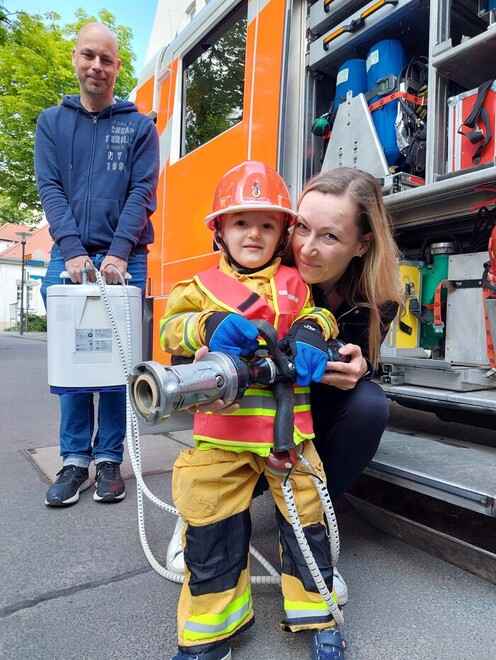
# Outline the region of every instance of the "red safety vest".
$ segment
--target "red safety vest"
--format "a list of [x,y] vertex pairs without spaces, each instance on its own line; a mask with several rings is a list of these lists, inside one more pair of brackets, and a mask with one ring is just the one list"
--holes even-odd
[[276,273],[274,278],[270,280],[274,309],[264,300],[242,282],[224,273],[216,266],[198,274],[193,278],[204,293],[222,309],[239,314],[250,320],[255,319],[266,320],[277,329],[279,339],[286,335],[295,319],[302,311],[309,297],[309,288],[301,278],[295,268],[281,265]]
[[[275,276],[270,282],[272,290],[274,309],[262,298],[243,283],[214,267],[196,275],[194,279],[205,294],[218,305],[220,309],[237,313],[248,319],[260,319],[267,320],[276,328],[279,339],[286,335],[292,324],[304,308],[309,296],[308,287],[300,277],[296,269],[281,265]],[[216,447],[238,452],[245,451],[252,451],[262,456],[268,456],[273,443],[276,403],[271,387],[251,386],[241,400],[239,410],[229,415],[222,415],[195,413],[193,436],[198,447],[205,448]],[[294,386],[294,426],[293,439],[296,444],[314,437],[310,406],[310,388]]]

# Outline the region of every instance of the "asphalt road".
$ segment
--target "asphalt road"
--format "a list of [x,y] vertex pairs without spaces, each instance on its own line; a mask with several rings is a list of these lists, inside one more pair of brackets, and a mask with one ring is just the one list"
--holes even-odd
[[[133,477],[126,480],[127,498],[119,504],[109,505],[94,502],[88,489],[74,507],[54,510],[43,505],[48,481],[31,458],[36,449],[57,445],[59,403],[46,386],[46,344],[43,336],[27,335],[20,337],[0,332],[0,447],[2,519],[0,543],[0,658],[8,660],[165,660],[174,654],[176,646],[175,612],[180,586],[166,580],[149,565],[140,543],[137,522],[136,483]],[[348,642],[347,658],[354,660],[494,660],[496,656],[496,590],[494,585],[372,528],[348,503],[336,503],[341,537],[340,569],[347,581],[351,598],[345,608],[344,635]],[[277,585],[253,586],[256,626],[232,642],[234,660],[310,658],[310,636],[306,633],[293,635],[280,631],[281,599]],[[169,503],[172,458],[183,445],[179,431],[188,427],[188,418],[180,415],[155,431],[164,438],[164,452],[171,457],[166,469],[144,475],[147,485],[160,498]],[[277,538],[270,494],[255,499],[253,510],[254,532],[253,545],[277,566]],[[148,503],[144,507],[148,541],[155,556],[162,563],[176,521],[173,516]],[[255,561],[252,572],[265,573]]]

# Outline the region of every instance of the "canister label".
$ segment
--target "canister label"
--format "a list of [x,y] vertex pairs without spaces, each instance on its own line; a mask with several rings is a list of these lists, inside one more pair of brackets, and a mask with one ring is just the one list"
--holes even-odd
[[75,348],[76,352],[112,352],[112,328],[104,328],[86,329],[76,329],[75,340]]

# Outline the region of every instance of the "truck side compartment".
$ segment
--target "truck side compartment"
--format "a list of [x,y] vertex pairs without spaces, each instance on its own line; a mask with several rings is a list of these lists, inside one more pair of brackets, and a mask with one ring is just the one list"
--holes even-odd
[[[212,238],[204,223],[217,181],[227,169],[248,158],[263,160],[282,173],[295,202],[306,178],[323,169],[348,165],[369,171],[379,180],[401,252],[400,274],[406,302],[404,314],[393,323],[381,350],[382,374],[380,383],[391,400],[413,410],[427,411],[442,419],[496,430],[496,208],[496,83],[493,79],[496,50],[496,3],[470,0],[211,0],[194,20],[146,66],[139,79],[136,102],[140,110],[156,118],[161,147],[159,207],[153,218],[157,237],[149,258],[148,315],[151,326],[150,356],[163,362],[157,328],[172,284],[212,264],[216,258]],[[366,477],[482,515],[493,523],[496,516],[496,439],[450,446],[440,437],[406,434],[389,429]],[[487,575],[496,575],[496,556],[492,567]]]

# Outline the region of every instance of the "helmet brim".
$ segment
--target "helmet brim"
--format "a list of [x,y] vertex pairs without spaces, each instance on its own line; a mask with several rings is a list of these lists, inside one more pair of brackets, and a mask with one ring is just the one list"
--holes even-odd
[[213,221],[219,216],[232,213],[252,211],[265,211],[280,212],[285,214],[294,220],[297,216],[296,212],[283,206],[261,203],[259,204],[253,204],[253,203],[245,205],[232,206],[228,208],[211,213],[205,217],[205,222],[210,229],[213,229]]

